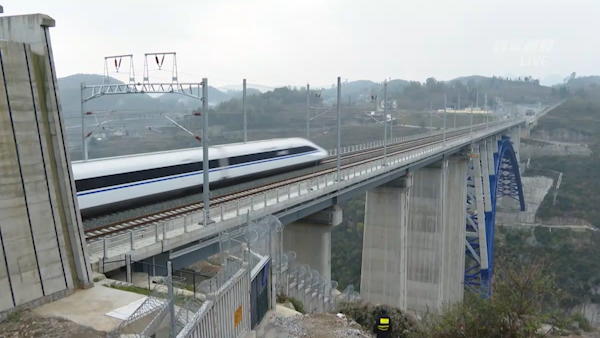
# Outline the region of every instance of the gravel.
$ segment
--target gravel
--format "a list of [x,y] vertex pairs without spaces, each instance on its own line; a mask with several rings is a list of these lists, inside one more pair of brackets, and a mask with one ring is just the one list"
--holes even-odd
[[370,338],[374,336],[367,332],[358,324],[352,320],[347,319],[344,315],[324,314],[313,314],[311,315],[303,315],[285,318],[277,317],[273,317],[265,328],[257,332],[257,338],[294,338],[298,337],[315,338],[332,338],[347,337]]

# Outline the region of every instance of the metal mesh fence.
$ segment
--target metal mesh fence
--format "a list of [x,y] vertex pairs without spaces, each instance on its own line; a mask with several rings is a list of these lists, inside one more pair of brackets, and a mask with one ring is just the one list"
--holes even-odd
[[[174,276],[169,264],[167,277],[154,277],[155,283],[152,288],[152,292],[132,315],[109,334],[109,337],[119,337],[126,334],[132,337],[147,337],[159,332],[164,336],[187,336],[208,322],[212,322],[208,316],[215,316],[213,306],[219,302],[223,303],[223,295],[231,291],[231,283],[247,283],[245,279],[253,269],[257,271],[270,260],[272,271],[272,282],[276,294],[295,298],[303,303],[305,313],[328,312],[335,311],[340,301],[357,301],[361,298],[351,285],[342,292],[337,291],[338,283],[324,277],[308,265],[298,261],[296,253],[292,251],[287,252],[283,251],[283,226],[277,218],[271,215],[252,220],[248,213],[248,221],[242,226],[219,234],[220,253],[218,257],[219,270],[213,277],[193,285],[195,292],[189,291],[191,285],[182,277]],[[240,271],[246,271],[244,277],[240,277]],[[221,328],[215,328],[215,333],[220,332]]]
[[193,293],[185,292],[183,285],[183,278],[177,278],[170,274],[158,281],[155,285],[152,292],[144,301],[141,306],[136,309],[132,315],[122,322],[114,329],[108,333],[107,337],[120,337],[125,334],[131,337],[148,337],[160,331],[165,331],[170,336],[172,326],[175,333],[181,330],[201,307],[203,302],[196,298]]

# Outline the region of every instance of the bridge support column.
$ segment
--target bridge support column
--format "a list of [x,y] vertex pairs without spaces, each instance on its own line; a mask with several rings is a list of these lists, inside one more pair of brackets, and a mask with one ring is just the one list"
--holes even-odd
[[409,215],[409,207],[410,191],[413,177],[407,176],[378,187],[367,192],[366,196],[361,277],[361,299],[377,304],[385,304],[403,309],[407,309],[406,298],[407,266],[407,231]]
[[445,178],[448,161],[440,161],[430,166],[417,170],[414,175],[414,185],[411,190],[410,211],[408,230],[407,309],[423,315],[427,310],[436,311],[441,308],[443,300],[444,256],[445,250],[444,229]]
[[522,127],[518,126],[513,130],[511,137],[511,141],[513,142],[513,146],[517,160],[520,164],[520,140],[521,128]]
[[455,303],[462,300],[464,295],[465,231],[466,204],[467,188],[465,183],[469,160],[465,157],[456,156],[416,171],[414,175],[414,185],[411,192],[407,254],[408,258],[407,279],[407,309],[422,314],[428,311],[439,311],[444,303]]
[[465,156],[453,156],[448,161],[445,178],[444,207],[444,244],[443,287],[442,299],[444,303],[454,303],[464,300],[464,295],[465,242],[466,231],[465,226],[467,186],[465,181],[468,173],[469,158]]
[[327,279],[331,279],[331,232],[333,228],[341,223],[343,215],[342,210],[338,205],[333,207],[323,210],[286,226],[283,233],[283,246],[285,252],[292,251],[296,252],[296,260],[300,263],[310,265],[311,269],[318,271],[320,275]]

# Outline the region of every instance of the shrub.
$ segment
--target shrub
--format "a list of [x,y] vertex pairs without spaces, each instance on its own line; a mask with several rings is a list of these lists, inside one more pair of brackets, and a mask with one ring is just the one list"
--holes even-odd
[[444,309],[440,315],[430,315],[425,317],[421,323],[419,331],[409,338],[457,338],[461,337],[478,338],[525,338],[543,337],[547,334],[540,329],[543,324],[549,324],[553,330],[559,330],[567,326],[568,320],[561,312],[555,310],[561,299],[561,292],[557,288],[554,281],[554,276],[548,273],[548,266],[544,262],[532,260],[524,257],[515,257],[498,261],[491,299],[485,299],[476,294],[466,293],[464,302]]
[[587,318],[580,312],[576,312],[572,317],[573,322],[578,322],[579,328],[584,331],[586,332],[590,332],[594,330],[591,324]]

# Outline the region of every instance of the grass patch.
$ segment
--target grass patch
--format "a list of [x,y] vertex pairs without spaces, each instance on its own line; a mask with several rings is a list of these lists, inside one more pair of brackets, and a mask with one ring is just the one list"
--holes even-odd
[[129,292],[136,293],[148,296],[148,295],[152,294],[152,291],[148,289],[134,286],[124,285],[106,285],[106,286],[111,288]]
[[[124,291],[140,294],[147,296],[152,295],[154,291],[148,289],[135,286],[123,285],[104,285],[107,287]],[[182,294],[175,292],[175,304],[179,306],[184,306],[190,298],[195,298],[192,296],[182,295]],[[166,299],[168,298],[167,293],[159,292],[153,296]],[[183,288],[191,288],[193,292],[193,285],[187,285]],[[181,288],[181,286],[176,286],[176,288]]]
[[192,292],[196,291],[194,289],[194,285],[188,284],[185,284],[177,286],[178,288],[182,288]]
[[21,319],[22,314],[22,310],[16,310],[7,316],[6,321],[9,322],[19,322]]

